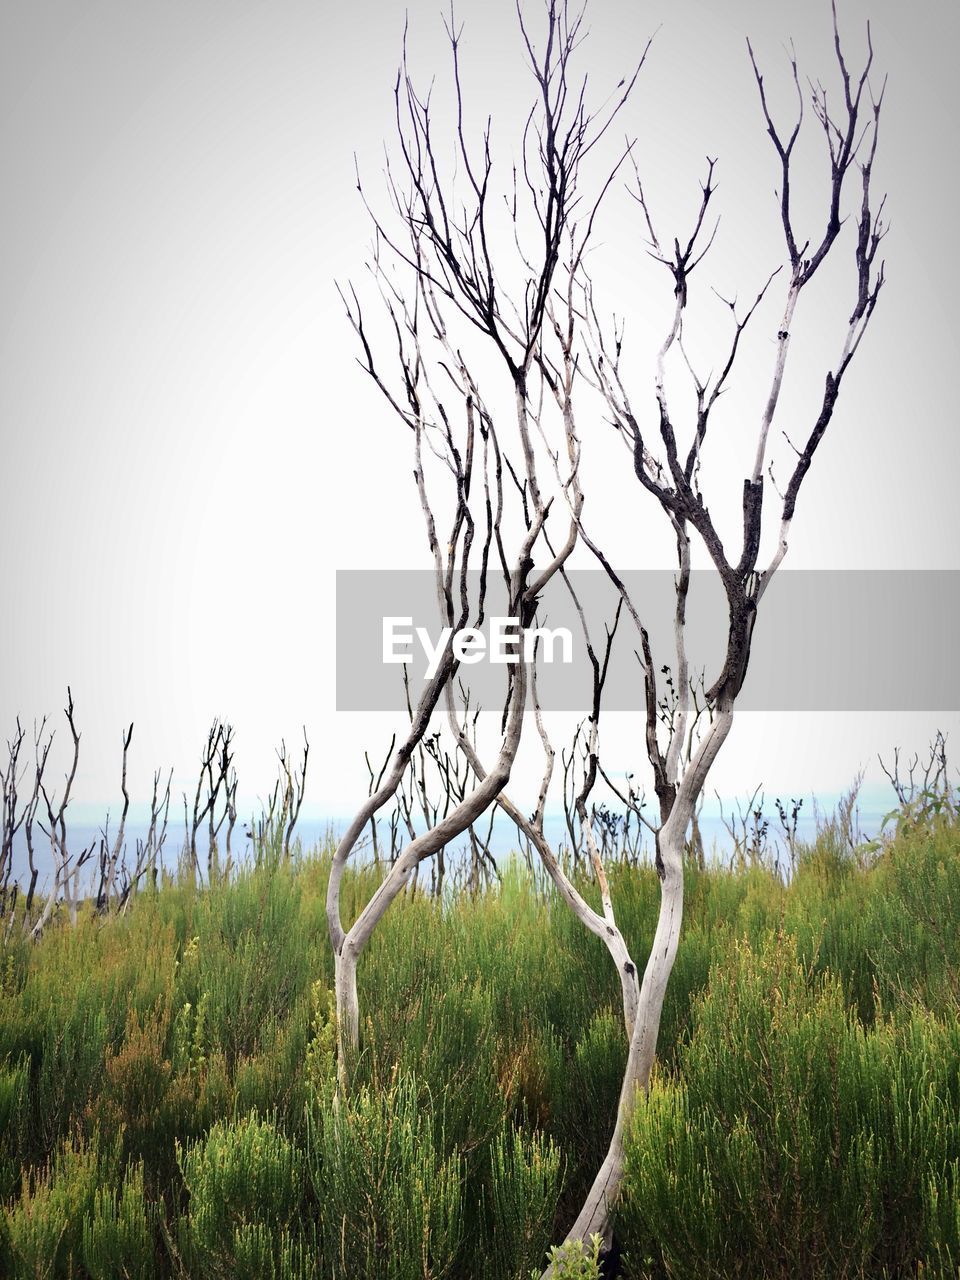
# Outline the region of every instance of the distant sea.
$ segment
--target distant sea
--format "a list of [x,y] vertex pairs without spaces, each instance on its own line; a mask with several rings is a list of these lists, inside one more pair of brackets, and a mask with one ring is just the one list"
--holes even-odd
[[[736,846],[715,802],[700,815],[699,825],[708,860],[728,862]],[[67,825],[67,844],[72,856],[93,845],[94,852],[81,875],[81,889],[88,887],[97,870],[102,830],[96,823],[78,821]],[[345,827],[349,819],[343,816],[334,818],[312,817],[300,819],[293,834],[305,853],[325,845]],[[801,842],[812,842],[819,822],[833,814],[839,795],[816,798],[806,797],[798,816],[797,839]],[[856,812],[857,827],[864,841],[876,836],[893,802],[880,794],[865,795]],[[520,849],[517,831],[502,815],[497,815],[489,848],[499,862]],[[38,891],[51,882],[54,863],[48,836],[34,828],[34,855],[39,872]],[[176,869],[184,843],[183,823],[170,825],[163,850],[162,865],[168,872]],[[781,856],[786,856],[786,844],[772,800],[763,811],[768,822],[767,843],[771,856],[779,846]],[[555,813],[546,816],[544,827],[546,837],[555,849],[570,843],[564,815]],[[252,844],[244,835],[246,824],[238,821],[232,840],[232,857],[237,866],[251,860]],[[128,862],[135,860],[137,840],[146,839],[147,823],[127,821],[125,836]],[[22,829],[15,840],[13,876],[24,883],[28,873],[26,845]],[[207,852],[206,831],[198,831],[198,851],[201,867],[205,869]],[[372,860],[372,852],[368,838],[355,855],[358,861]],[[465,835],[448,846],[447,861],[467,844]],[[381,841],[389,840],[389,825],[382,819],[379,828]],[[736,811],[736,802],[723,805],[727,823]],[[652,856],[652,837],[645,832],[644,844],[647,856]],[[108,832],[112,849],[116,826],[112,822]],[[478,830],[486,833],[487,823],[479,823]],[[224,855],[222,832],[219,852]],[[743,831],[738,818],[734,828]]]

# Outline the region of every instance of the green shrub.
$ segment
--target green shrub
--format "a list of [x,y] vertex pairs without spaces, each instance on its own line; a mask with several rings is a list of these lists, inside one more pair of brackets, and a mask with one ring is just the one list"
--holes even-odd
[[0,1200],[14,1194],[20,1175],[18,1156],[23,1149],[27,1120],[26,1110],[28,1102],[29,1060],[24,1054],[15,1062],[0,1067]]
[[[548,1259],[553,1269],[552,1274],[554,1280],[600,1280],[600,1268],[599,1264],[602,1239],[598,1233],[591,1237],[589,1247],[579,1240],[560,1246],[552,1246]],[[538,1268],[530,1272],[530,1280],[539,1280],[542,1271]]]
[[772,935],[757,952],[743,943],[715,969],[697,1013],[695,1034],[681,1053],[677,1080],[662,1079],[638,1105],[627,1134],[627,1174],[617,1218],[631,1264],[639,1274],[695,1275],[706,1277],[843,1277],[911,1274],[933,1255],[923,1222],[931,1176],[941,1180],[960,1153],[957,1071],[960,1058],[957,1023],[944,1025],[922,1010],[866,1030],[846,1007],[841,983],[833,977],[815,974],[798,962],[794,940]]
[[452,1274],[462,1233],[462,1163],[459,1155],[442,1156],[443,1136],[436,1131],[433,1105],[412,1076],[402,1076],[378,1093],[362,1087],[353,1097],[322,1109],[311,1124],[310,1165],[314,1190],[321,1209],[321,1227],[324,1261],[334,1274],[363,1276],[367,1280],[440,1280]]
[[63,1144],[51,1162],[40,1172],[33,1174],[24,1173],[20,1198],[4,1210],[2,1235],[3,1273],[13,1280],[41,1280],[75,1274],[81,1253],[85,1225],[97,1214],[98,1189],[113,1187],[117,1176],[118,1153],[116,1143],[102,1152],[95,1143]]
[[[117,1266],[160,1277],[251,1276],[483,1280],[528,1275],[573,1218],[601,1159],[613,1122],[625,1050],[619,985],[607,954],[545,883],[508,864],[501,884],[478,894],[402,895],[376,932],[360,965],[362,1048],[351,1097],[333,1106],[335,1026],[324,897],[330,857],[268,859],[210,891],[165,877],[158,891],[139,895],[123,917],[54,924],[36,946],[12,934],[0,948],[0,1275],[118,1276]],[[741,871],[687,868],[683,932],[663,1014],[654,1087],[627,1133],[628,1178],[618,1226],[634,1277],[953,1277],[960,1266],[960,830],[951,814],[902,822],[894,840],[862,857],[838,825],[803,853],[788,884],[760,866]],[[609,870],[620,925],[641,968],[656,922],[660,885],[653,867],[617,865]],[[375,871],[359,867],[344,879],[344,920],[354,919],[377,885]],[[579,877],[580,889],[597,906],[593,877]]]
[[953,1161],[944,1175],[930,1178],[927,1184],[924,1207],[924,1221],[926,1252],[931,1275],[951,1276],[960,1272],[960,1161]]
[[188,1217],[180,1221],[180,1245],[185,1260],[206,1274],[242,1277],[254,1280],[261,1276],[281,1275],[291,1263],[294,1249],[289,1227],[300,1215],[304,1176],[302,1156],[292,1143],[269,1122],[252,1113],[233,1124],[218,1123],[205,1138],[186,1148],[177,1146],[178,1161],[189,1196]]
[[126,1173],[118,1198],[110,1188],[100,1187],[95,1192],[92,1211],[83,1221],[81,1254],[84,1266],[91,1280],[150,1280],[156,1273],[156,1261],[151,1220],[153,1215],[146,1202],[142,1164]]
[[575,1143],[583,1153],[583,1164],[590,1180],[605,1154],[615,1122],[627,1055],[627,1041],[621,1012],[603,1009],[592,1018],[582,1037],[575,1046],[566,1114],[564,1118],[564,1145]]
[[490,1280],[525,1280],[532,1265],[542,1259],[550,1241],[561,1185],[561,1159],[559,1150],[551,1141],[536,1133],[529,1134],[515,1129],[509,1135],[501,1133],[492,1145],[490,1183],[491,1221],[484,1254]]

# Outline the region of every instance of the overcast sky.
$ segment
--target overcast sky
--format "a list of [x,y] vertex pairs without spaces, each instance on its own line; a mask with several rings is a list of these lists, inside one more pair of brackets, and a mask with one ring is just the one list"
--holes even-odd
[[[4,600],[0,644],[0,732],[60,708],[69,682],[85,740],[76,796],[88,805],[116,804],[121,728],[135,720],[130,785],[142,799],[153,767],[172,765],[185,786],[213,715],[235,723],[242,794],[267,790],[278,740],[296,741],[305,722],[314,746],[309,809],[338,816],[366,792],[365,748],[380,756],[390,738],[388,717],[334,712],[334,571],[428,566],[407,440],[361,375],[334,279],[360,278],[370,233],[354,185],[354,152],[370,190],[377,195],[404,9],[392,3],[261,0],[4,0],[0,13],[0,524]],[[952,389],[958,358],[955,147],[957,6],[847,0],[839,9],[854,51],[871,15],[878,63],[891,74],[877,180],[890,193],[889,284],[799,508],[789,561],[795,568],[960,568],[956,487],[960,447]],[[748,296],[778,261],[774,157],[762,126],[743,39],[749,32],[772,85],[788,83],[783,44],[792,35],[804,73],[831,76],[828,3],[593,0],[590,43],[582,51],[594,85],[613,88],[655,29],[659,32],[623,124],[636,137],[647,194],[668,228],[696,195],[703,155],[719,156],[718,290]],[[922,748],[936,727],[955,728],[957,716],[930,709],[919,714],[743,715],[736,724],[712,779],[723,793],[838,791],[881,750]],[[468,86],[508,155],[528,93],[511,2],[461,2]],[[819,386],[849,308],[849,278],[816,295],[788,390],[800,407]],[[438,4],[410,0],[412,64],[423,76],[448,74]],[[607,269],[643,258],[636,207],[618,194],[599,238]],[[638,307],[637,339],[662,327],[664,296],[631,297],[626,283],[620,304]],[[635,768],[635,722],[610,720],[610,759]],[[623,566],[646,567],[643,539],[624,540]],[[864,619],[863,645],[883,617]],[[533,781],[523,766],[518,794]]]

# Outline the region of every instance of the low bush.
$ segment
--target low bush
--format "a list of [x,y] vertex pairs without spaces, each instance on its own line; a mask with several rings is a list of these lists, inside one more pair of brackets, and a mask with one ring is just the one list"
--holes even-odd
[[[372,939],[360,969],[362,1048],[349,1098],[334,1103],[336,1033],[324,901],[329,852],[301,859],[268,859],[210,891],[167,879],[120,917],[54,927],[34,946],[11,932],[0,949],[0,1274],[13,1277],[244,1276],[326,1280],[333,1274],[380,1280],[521,1280],[543,1264],[551,1241],[563,1238],[594,1175],[612,1130],[626,1048],[619,984],[604,948],[548,889],[513,863],[493,889],[429,899],[419,892],[400,898]],[[960,1267],[960,831],[951,813],[904,821],[892,842],[863,853],[833,830],[799,856],[788,884],[762,867],[689,869],[683,933],[663,1015],[655,1084],[627,1132],[627,1183],[615,1230],[630,1280],[697,1277],[954,1277]],[[652,866],[614,866],[610,873],[619,921],[638,965],[643,965],[656,916],[660,882]],[[363,867],[344,881],[345,915],[355,916],[376,886],[373,871]],[[562,1260],[572,1276],[601,1266],[588,1245]],[[597,904],[596,886],[582,878],[583,892]]]

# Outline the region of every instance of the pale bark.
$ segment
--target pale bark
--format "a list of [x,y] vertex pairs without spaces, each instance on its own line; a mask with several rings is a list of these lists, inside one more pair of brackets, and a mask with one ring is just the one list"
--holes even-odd
[[[682,780],[670,815],[660,831],[661,879],[661,902],[656,929],[640,990],[637,1015],[629,1049],[614,1131],[605,1157],[576,1220],[565,1241],[588,1240],[596,1232],[608,1240],[611,1216],[624,1174],[624,1133],[640,1096],[649,1089],[664,998],[676,956],[683,914],[683,860],[685,835],[710,768],[732,725],[732,705],[719,710]],[[556,1275],[552,1265],[544,1273],[544,1280]]]
[[333,858],[327,887],[326,910],[329,934],[335,955],[340,955],[346,936],[340,916],[340,898],[343,876],[350,857],[367,824],[396,793],[414,750],[422,739],[444,687],[451,677],[452,657],[448,648],[433,679],[429,681],[418,704],[408,736],[395,755],[389,772],[380,785],[357,812],[338,843]]
[[[600,915],[591,908],[564,871],[543,832],[541,823],[542,803],[538,805],[537,818],[532,822],[502,790],[496,802],[518,829],[533,845],[558,892],[579,921],[592,934],[602,940],[615,966],[620,984],[625,1027],[628,1040],[632,1037],[637,1015],[639,992],[637,969],[615,920],[607,888],[605,896],[604,915]],[[472,744],[457,720],[453,704],[452,691],[448,690],[447,703],[450,726],[476,777],[481,781],[487,776]],[[604,874],[601,889],[607,880]]]
[[[489,124],[475,168],[464,140],[457,30],[449,29],[456,75],[456,140],[471,196],[460,220],[451,220],[434,149],[430,96],[417,97],[404,65],[395,92],[407,192],[388,177],[390,195],[411,244],[399,244],[374,216],[377,238],[415,276],[418,303],[408,308],[399,287],[374,264],[400,350],[404,391],[394,395],[376,371],[356,297],[347,308],[364,350],[365,367],[418,440],[417,478],[444,605],[453,621],[453,575],[463,522],[470,524],[462,550],[461,597],[466,611],[465,577],[473,526],[469,505],[474,410],[497,458],[497,505],[492,507],[485,467],[487,540],[482,565],[492,546],[512,583],[511,602],[534,614],[537,595],[582,539],[613,580],[639,632],[646,707],[645,745],[660,809],[656,866],[661,880],[660,910],[642,984],[616,925],[613,899],[586,810],[587,778],[578,811],[602,899],[602,914],[592,910],[566,875],[542,834],[553,749],[532,821],[504,793],[518,748],[528,679],[536,699],[534,670],[522,664],[510,689],[503,741],[495,767],[487,774],[453,712],[452,662],[427,690],[392,770],[354,820],[335,854],[326,908],[334,947],[342,1072],[359,1044],[357,962],[389,904],[416,876],[420,863],[470,826],[487,806],[497,802],[536,849],[556,889],[586,928],[603,939],[620,977],[629,1048],[614,1131],[606,1156],[567,1240],[607,1237],[623,1175],[625,1134],[637,1102],[650,1086],[665,993],[675,961],[683,919],[683,846],[710,768],[730,730],[735,700],[744,683],[759,599],[786,552],[797,495],[833,413],[841,381],[873,312],[883,281],[883,265],[874,262],[886,228],[869,200],[880,105],[869,92],[872,46],[859,79],[852,81],[833,29],[844,96],[839,119],[828,114],[826,90],[811,84],[814,112],[823,128],[830,164],[829,198],[821,237],[812,241],[797,231],[791,198],[792,158],[804,115],[797,61],[789,59],[800,106],[789,134],[780,134],[771,116],[762,77],[750,49],[763,115],[780,163],[779,202],[790,280],[776,340],[773,376],[761,405],[759,428],[743,485],[741,550],[730,555],[705,501],[700,475],[708,422],[737,360],[741,337],[780,268],[772,272],[743,318],[730,301],[735,331],[725,364],[701,382],[682,347],[690,280],[714,241],[706,225],[715,162],[711,158],[690,237],[657,238],[638,178],[638,196],[656,257],[673,277],[672,321],[655,360],[656,429],[645,430],[646,412],[634,413],[622,376],[623,324],[614,320],[612,343],[605,345],[582,260],[600,198],[578,232],[574,214],[579,163],[603,135],[633,86],[634,74],[608,116],[594,124],[581,98],[565,128],[558,127],[568,105],[567,62],[578,44],[581,18],[549,0],[546,49],[539,54],[520,24],[542,101],[523,134],[521,170],[542,235],[531,259],[516,242],[529,277],[512,303],[490,258],[486,219],[492,167]],[[596,353],[586,353],[594,383],[629,454],[637,480],[661,508],[677,537],[679,566],[674,633],[677,687],[661,703],[648,631],[612,564],[617,551],[601,548],[583,531],[579,444],[573,423],[571,389],[583,355],[576,338],[584,324],[593,331]],[[820,412],[798,454],[782,502],[778,546],[765,574],[758,573],[767,473],[773,483],[771,431],[781,398],[794,315],[800,293],[826,259],[843,228],[846,175],[857,168],[863,184],[856,252],[858,294],[838,367],[827,373]],[[398,786],[443,692],[451,726],[478,782],[475,791],[423,836],[414,835],[349,932],[341,927],[339,898],[344,866],[369,819]],[[529,540],[514,575],[509,574],[501,534],[500,448],[493,425],[440,312],[446,307],[490,340],[508,370],[515,396],[522,467],[502,455],[518,493]],[[722,581],[728,611],[725,661],[715,681],[703,694],[710,721],[700,733],[701,706],[691,695],[685,637],[687,593],[694,531]],[[469,440],[464,470],[450,434],[450,418],[435,394],[436,420],[431,423],[420,392],[431,388],[417,329],[420,304],[447,358],[440,365],[465,401]],[[421,433],[432,429],[458,486],[457,517],[443,568],[419,456]],[[531,588],[515,587],[533,573],[532,551],[558,493],[570,507],[570,532],[558,553],[544,537],[552,559]],[[683,450],[666,379],[677,348],[693,380],[697,413]],[[539,419],[548,387],[563,415],[570,475],[564,479]],[[558,254],[568,233],[571,242],[565,330],[554,315]],[[533,429],[540,433],[559,482],[553,499],[546,502],[537,474]],[[598,772],[599,699],[595,697],[588,744],[590,777]],[[531,372],[540,376],[540,401],[527,385]],[[863,123],[868,98],[874,118]]]
[[791,328],[795,309],[801,286],[795,278],[791,282],[788,290],[786,306],[777,338],[777,351],[771,388],[762,417],[757,450],[752,476],[752,483],[757,484],[762,478],[769,431],[775,415],[780,395],[789,347]]
[[341,1069],[348,1077],[350,1066],[359,1047],[359,1008],[357,990],[357,964],[374,930],[393,901],[403,890],[421,862],[461,834],[487,810],[507,784],[519,745],[527,686],[527,663],[519,663],[511,695],[508,723],[496,764],[470,795],[443,820],[408,844],[345,936],[335,956],[335,989]]

